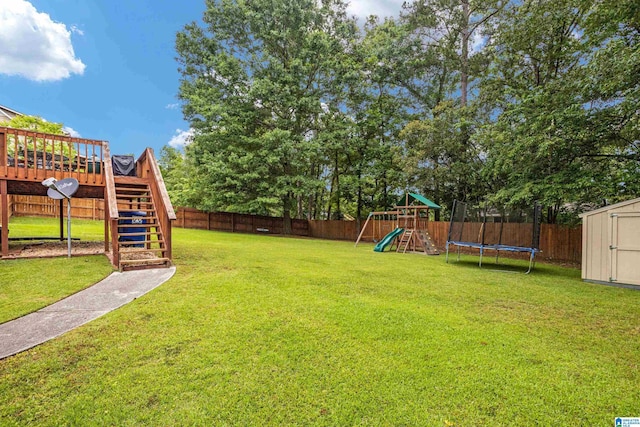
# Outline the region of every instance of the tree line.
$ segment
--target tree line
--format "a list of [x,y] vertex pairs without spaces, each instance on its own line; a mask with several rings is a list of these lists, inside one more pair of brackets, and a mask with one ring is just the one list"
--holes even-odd
[[346,12],[347,4],[340,0],[209,0],[201,22],[188,24],[176,35],[176,53],[181,75],[179,93],[184,116],[193,130],[192,141],[181,151],[165,145],[159,158],[173,203],[203,209],[315,219],[366,216],[369,211],[391,208],[406,190],[418,192],[442,205],[445,213],[454,200],[485,200],[522,209],[539,200],[545,207],[545,219],[551,223],[576,221],[576,212],[640,195],[640,5],[634,0],[439,0],[407,2],[396,18],[369,17],[363,26]]

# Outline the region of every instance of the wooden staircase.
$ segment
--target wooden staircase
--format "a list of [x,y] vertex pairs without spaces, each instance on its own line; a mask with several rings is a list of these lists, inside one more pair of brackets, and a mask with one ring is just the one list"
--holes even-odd
[[171,265],[171,260],[168,255],[168,250],[161,224],[158,220],[156,204],[149,184],[148,179],[135,177],[114,177],[116,198],[119,216],[117,228],[118,266],[121,271],[134,269],[153,268]]
[[176,217],[159,168],[152,149],[147,148],[135,163],[135,176],[114,176],[108,146],[104,146],[105,160],[104,164],[105,180],[104,196],[105,202],[105,251],[109,256],[112,264],[121,271],[128,270],[167,267],[172,266],[172,223]]

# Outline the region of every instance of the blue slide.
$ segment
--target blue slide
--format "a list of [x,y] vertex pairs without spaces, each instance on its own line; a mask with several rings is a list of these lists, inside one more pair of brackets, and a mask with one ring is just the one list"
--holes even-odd
[[375,246],[374,251],[379,252],[383,252],[385,248],[393,242],[404,230],[403,228],[397,228],[388,234]]

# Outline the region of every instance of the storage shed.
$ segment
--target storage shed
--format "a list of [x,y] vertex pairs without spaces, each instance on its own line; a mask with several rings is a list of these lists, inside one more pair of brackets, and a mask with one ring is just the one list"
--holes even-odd
[[582,279],[587,281],[636,285],[640,286],[640,198],[637,198],[584,213],[580,215],[583,221]]

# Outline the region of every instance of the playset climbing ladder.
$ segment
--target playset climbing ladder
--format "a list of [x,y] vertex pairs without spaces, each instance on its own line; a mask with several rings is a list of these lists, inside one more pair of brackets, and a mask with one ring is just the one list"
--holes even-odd
[[399,252],[406,253],[406,252],[409,247],[411,243],[414,243],[413,240],[414,229],[405,229],[398,241],[398,243],[396,251]]

